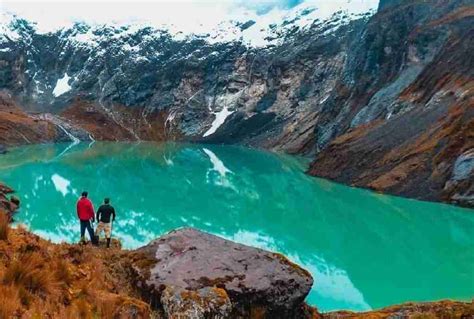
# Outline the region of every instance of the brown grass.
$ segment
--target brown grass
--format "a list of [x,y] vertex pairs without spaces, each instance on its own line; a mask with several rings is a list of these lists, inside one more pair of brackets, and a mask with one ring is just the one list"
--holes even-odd
[[[97,319],[160,318],[161,311],[152,312],[149,304],[137,297],[138,292],[131,287],[133,281],[126,265],[129,261],[139,257],[139,255],[114,249],[106,250],[88,246],[84,247],[65,244],[52,244],[20,228],[10,229],[8,242],[0,241],[0,319],[13,318],[26,318]],[[326,315],[308,311],[315,318],[386,318],[393,314],[406,310],[408,314],[421,313],[432,313],[441,318],[451,318],[447,315],[454,314],[457,319],[465,315],[468,319],[474,315],[474,304],[445,301],[428,304],[409,304],[369,313],[358,313],[340,312]],[[224,290],[214,287],[214,292],[220,296],[225,294]]]
[[97,313],[100,318],[115,318],[117,313],[117,308],[118,308],[116,304],[113,300],[98,300],[97,305]]
[[0,240],[8,240],[9,228],[9,219],[6,213],[1,210],[0,211]]
[[18,309],[19,310],[21,307],[20,300],[18,295],[18,291],[15,287],[11,286],[0,286],[0,319],[12,318]]
[[76,301],[73,305],[73,313],[75,313],[76,317],[76,318],[83,319],[87,319],[92,318],[92,312],[90,304],[84,299],[81,298]]
[[53,244],[44,240],[22,228],[10,229],[8,242],[0,241],[0,318],[69,318],[73,319],[84,318],[150,318],[151,314],[150,305],[134,297],[135,292],[131,290],[130,281],[123,268],[119,266],[123,252],[113,248],[109,250],[98,249],[94,247],[63,244]]
[[3,277],[3,285],[15,285],[20,289],[22,288],[31,293],[39,295],[43,297],[57,293],[58,287],[58,282],[51,270],[44,267],[46,265],[46,261],[39,253],[33,252],[35,253],[27,253],[11,263],[7,268]]
[[71,285],[71,284],[73,280],[72,274],[69,266],[67,262],[63,259],[60,259],[56,261],[55,268],[55,276],[58,282],[60,282],[66,285],[67,286]]

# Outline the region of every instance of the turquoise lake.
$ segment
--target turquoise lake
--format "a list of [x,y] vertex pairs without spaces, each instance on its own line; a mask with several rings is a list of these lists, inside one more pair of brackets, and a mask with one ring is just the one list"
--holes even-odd
[[113,236],[120,238],[125,248],[135,248],[176,227],[192,226],[238,242],[282,253],[311,272],[316,282],[307,300],[323,311],[339,309],[368,310],[406,301],[449,299],[471,300],[474,296],[474,211],[443,204],[423,202],[379,194],[304,175],[308,162],[295,157],[232,146],[138,143],[97,143],[64,145],[60,144],[19,147],[0,157],[0,180],[15,189],[22,202],[21,210],[15,217],[18,223],[26,224],[32,231],[55,242],[79,240],[79,226],[76,219],[75,204],[81,191],[86,189],[97,208],[104,197],[109,197],[118,214],[113,229]]

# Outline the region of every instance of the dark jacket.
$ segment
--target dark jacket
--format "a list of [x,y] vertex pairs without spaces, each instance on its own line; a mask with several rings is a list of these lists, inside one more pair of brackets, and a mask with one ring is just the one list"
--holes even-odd
[[77,205],[77,215],[80,220],[87,221],[91,219],[94,219],[94,210],[92,202],[87,198],[86,197],[82,197],[78,200]]
[[115,219],[115,211],[113,207],[109,204],[103,204],[105,205],[101,205],[97,211],[97,220],[102,222],[105,223],[109,223],[111,219],[111,215],[112,217],[112,221],[116,220]]

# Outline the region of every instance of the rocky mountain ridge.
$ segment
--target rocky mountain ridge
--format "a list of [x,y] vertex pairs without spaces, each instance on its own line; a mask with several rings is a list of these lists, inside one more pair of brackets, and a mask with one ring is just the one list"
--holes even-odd
[[[472,48],[474,8],[470,0],[449,0],[449,1],[380,1],[378,12],[352,14],[349,10],[334,13],[323,20],[312,20],[317,10],[301,11],[272,28],[257,30],[271,33],[264,45],[250,45],[242,34],[260,25],[251,22],[235,23],[224,31],[235,35],[227,41],[213,35],[185,37],[183,40],[168,31],[145,28],[113,28],[107,26],[95,29],[83,23],[54,33],[41,34],[27,20],[16,19],[14,24],[2,25],[4,31],[0,39],[0,85],[5,103],[31,113],[53,113],[38,119],[50,123],[52,118],[71,127],[82,140],[185,140],[211,143],[237,143],[317,157],[308,172],[346,183],[421,199],[440,200],[471,206],[473,203],[472,112],[473,98],[473,62],[469,52]],[[53,131],[73,141],[53,120]],[[462,163],[462,175],[455,163]],[[0,143],[9,144],[7,138]]]

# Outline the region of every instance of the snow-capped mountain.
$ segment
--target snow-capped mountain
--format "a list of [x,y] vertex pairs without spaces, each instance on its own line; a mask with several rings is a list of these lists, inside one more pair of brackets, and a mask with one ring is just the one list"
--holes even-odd
[[[212,69],[227,69],[239,62],[243,68],[253,69],[255,76],[261,60],[266,66],[272,59],[262,60],[262,56],[272,57],[292,43],[303,48],[307,46],[305,39],[310,38],[314,41],[318,38],[335,41],[337,30],[350,28],[351,23],[357,26],[366,21],[376,10],[365,0],[336,1],[330,6],[313,7],[306,3],[299,5],[288,11],[274,10],[256,20],[247,20],[249,15],[242,15],[241,19],[221,22],[207,32],[194,31],[185,33],[173,25],[154,26],[144,23],[129,25],[74,23],[56,30],[44,30],[36,23],[7,14],[2,15],[0,42],[0,58],[13,59],[21,57],[21,74],[14,69],[3,79],[5,87],[9,87],[20,98],[27,109],[57,111],[69,104],[76,97],[87,100],[95,100],[104,111],[110,112],[114,104],[145,107],[148,112],[166,109],[170,113],[165,123],[170,126],[175,118],[182,104],[199,100],[206,110],[198,115],[209,118],[201,123],[178,128],[187,135],[199,135],[207,137],[225,122],[226,118],[240,108],[242,96],[248,94],[247,79],[242,78],[241,71],[233,72],[238,78],[234,84],[214,83],[203,91],[186,94],[178,97],[174,90],[178,90],[187,68],[203,70],[210,83],[216,79]],[[266,89],[259,85],[255,94],[261,96],[265,94]],[[185,110],[188,115],[193,111]]]
[[[173,25],[163,25],[159,28],[146,24],[122,25],[99,25],[76,22],[69,26],[54,30],[42,30],[38,24],[5,13],[1,15],[0,53],[6,55],[25,50],[26,65],[25,78],[14,85],[21,86],[27,95],[43,105],[54,104],[56,100],[71,90],[80,89],[85,79],[102,60],[112,59],[112,65],[118,60],[128,68],[141,68],[149,64],[161,65],[174,60],[194,61],[198,63],[217,59],[223,56],[222,48],[230,49],[239,46],[243,50],[249,50],[279,46],[311,33],[313,37],[324,36],[335,32],[340,28],[347,25],[353,20],[366,19],[376,11],[367,0],[345,0],[327,7],[323,5],[317,8],[304,3],[288,11],[272,11],[258,20],[226,21],[220,23],[207,32],[192,32],[186,34]],[[57,65],[68,63],[70,69],[53,71],[42,65],[48,59],[55,60]],[[136,103],[136,101],[121,101],[127,105]],[[76,57],[73,61],[65,62],[72,56]],[[105,85],[100,85],[103,92],[107,89]],[[245,14],[241,19],[247,19]]]
[[15,39],[26,35],[20,25],[24,22],[23,28],[29,28],[37,34],[50,34],[60,32],[67,34],[77,42],[92,46],[101,41],[101,29],[107,29],[114,34],[114,39],[118,39],[135,34],[141,30],[151,28],[157,33],[166,32],[176,40],[188,40],[194,38],[204,39],[209,43],[239,41],[248,46],[259,47],[281,44],[288,33],[302,32],[316,26],[320,28],[324,27],[325,31],[332,31],[343,25],[367,15],[375,13],[378,1],[370,0],[332,0],[334,1],[303,2],[289,10],[281,10],[275,9],[265,14],[257,15],[248,11],[239,13],[231,19],[222,21],[213,26],[199,24],[192,29],[182,30],[180,26],[172,23],[144,22],[127,25],[105,24],[71,22],[71,25],[44,29],[41,24],[33,21],[25,21],[13,14],[3,13],[0,18],[1,30],[4,38]]
[[[131,24],[95,24],[80,22],[54,30],[42,30],[40,25],[22,18],[3,14],[0,26],[0,90],[28,112],[51,113],[40,118],[72,129],[86,139],[166,140],[173,139],[223,143],[236,143],[306,154],[323,154],[331,144],[334,153],[341,152],[341,157],[350,158],[358,154],[369,154],[359,160],[361,167],[366,159],[372,166],[371,154],[388,152],[402,142],[413,141],[454,105],[463,105],[473,97],[466,85],[472,80],[472,60],[466,50],[472,47],[472,5],[469,0],[453,0],[434,4],[429,1],[385,0],[378,2],[363,0],[318,1],[317,7],[305,2],[287,11],[274,10],[258,17],[247,14],[183,32],[178,25],[149,23]],[[397,192],[409,192],[400,182],[393,175],[370,186],[374,188],[387,187]],[[371,135],[350,154],[339,150],[330,143],[349,143],[366,134]],[[425,177],[441,192],[451,172],[443,168],[443,179]],[[388,129],[394,137],[370,131],[381,123],[395,126]],[[465,151],[461,148],[456,150],[443,167],[453,168],[455,157]],[[387,165],[372,172],[387,173],[397,165]],[[414,129],[406,130],[403,123],[419,119]],[[387,148],[377,145],[377,141],[387,141]],[[394,159],[392,163],[404,163],[404,157]],[[362,186],[368,186],[371,181],[363,179]],[[381,154],[373,157],[383,163]],[[320,174],[315,164],[312,173]],[[359,180],[355,176],[346,183]],[[421,162],[431,159],[430,153]],[[344,165],[341,160],[334,165]]]

